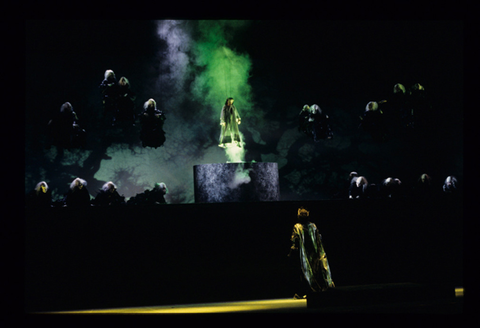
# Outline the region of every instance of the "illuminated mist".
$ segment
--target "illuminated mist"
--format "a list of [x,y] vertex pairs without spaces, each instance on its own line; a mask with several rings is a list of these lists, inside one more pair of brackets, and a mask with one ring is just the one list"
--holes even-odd
[[[181,106],[187,97],[201,105],[193,115],[202,119],[205,125],[216,127],[220,136],[220,127],[219,122],[221,109],[227,97],[233,97],[243,122],[248,122],[248,118],[254,116],[253,111],[254,105],[251,87],[248,82],[251,68],[251,61],[248,54],[241,54],[230,47],[229,43],[233,37],[235,32],[248,24],[248,22],[227,20],[223,21],[213,20],[205,21],[158,21],[158,36],[168,44],[162,66],[164,74],[158,78],[162,86],[169,86],[172,92],[165,106]],[[225,147],[225,154],[227,162],[235,162],[244,161],[246,152],[244,142],[241,147]],[[192,121],[187,123],[197,123]],[[240,125],[240,130],[244,126]],[[243,135],[240,131],[243,140]]]
[[[379,35],[363,23],[337,24],[302,21],[167,20],[152,22],[95,22],[34,22],[28,30],[25,149],[25,192],[29,192],[39,181],[46,180],[56,201],[61,199],[73,179],[77,177],[86,179],[91,197],[106,181],[113,181],[127,199],[153,187],[155,183],[164,182],[169,190],[166,199],[168,203],[194,203],[194,166],[215,163],[255,161],[278,164],[282,200],[325,199],[344,192],[349,172],[356,171],[375,182],[392,175],[398,176],[407,185],[415,183],[417,175],[428,171],[440,181],[452,174],[461,180],[463,172],[462,129],[463,116],[450,109],[461,104],[461,80],[455,65],[462,61],[456,46],[450,47],[452,68],[444,80],[436,77],[447,66],[435,67],[426,51],[419,56],[414,39],[424,38],[428,53],[444,53],[445,37],[427,38],[433,31],[411,27],[408,36],[396,37],[404,32],[395,24]],[[358,129],[358,117],[369,100],[388,98],[391,91],[390,82],[417,83],[417,72],[431,71],[435,78],[424,83],[438,99],[429,113],[442,120],[434,124],[414,142],[395,138],[382,144],[372,143],[369,136]],[[115,70],[116,75],[128,77],[137,96],[136,111],[140,114],[144,102],[152,97],[166,116],[164,127],[166,143],[157,149],[143,148],[139,139],[140,123],[133,127],[114,127],[103,119],[98,85],[106,68]],[[88,138],[86,149],[59,149],[45,146],[43,139],[47,122],[65,100],[72,102]],[[298,114],[304,104],[316,103],[330,116],[334,139],[315,143],[298,130]],[[221,110],[227,97],[233,97],[241,120],[239,128],[244,144],[239,147],[218,147]],[[370,43],[356,41],[363,31],[385,50],[382,60],[371,60]],[[239,169],[231,186],[249,183],[249,172]],[[449,149],[453,156],[444,156],[445,165],[437,165],[437,154],[446,154]],[[112,46],[103,47],[106,36],[98,34],[99,28],[108,34]],[[66,75],[75,77],[68,83],[54,84]],[[406,57],[399,62],[397,52],[403,47]],[[46,83],[38,83],[37,76],[48,76]],[[78,69],[78,58],[84,58],[86,64]],[[393,70],[377,75],[386,67]],[[439,142],[438,136],[446,137],[446,142]],[[315,35],[319,42],[309,43]],[[450,25],[444,25],[444,31],[450,31]],[[453,33],[449,42],[456,44]],[[384,43],[384,33],[391,41]],[[284,44],[292,44],[291,49],[285,49]]]

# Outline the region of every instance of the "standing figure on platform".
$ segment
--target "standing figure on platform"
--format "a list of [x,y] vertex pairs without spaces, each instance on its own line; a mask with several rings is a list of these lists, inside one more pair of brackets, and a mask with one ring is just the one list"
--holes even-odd
[[68,207],[87,207],[91,205],[90,200],[90,195],[86,187],[87,183],[86,181],[82,179],[77,177],[77,178],[73,180],[67,193],[64,199],[64,205]]
[[162,146],[166,140],[165,136],[165,132],[163,130],[163,125],[166,118],[164,113],[156,108],[156,103],[154,99],[151,98],[144,103],[144,112],[140,115],[140,119],[142,126],[140,134],[140,138],[143,147],[152,147],[156,148]]
[[222,108],[220,118],[221,132],[219,140],[219,146],[224,148],[230,145],[235,145],[242,148],[242,140],[239,132],[238,125],[241,124],[241,119],[236,108],[233,104],[235,100],[232,98],[227,98],[225,104]]
[[92,202],[94,206],[106,206],[125,205],[125,197],[118,194],[116,185],[112,181],[108,181],[110,182],[105,183],[100,190],[95,198]]
[[116,116],[118,108],[117,109],[118,93],[118,86],[115,74],[112,70],[106,70],[104,74],[104,79],[99,86],[100,90],[102,94],[102,102],[105,114],[107,113],[113,115],[112,121],[112,125],[115,125]]
[[28,207],[43,208],[52,206],[52,199],[51,190],[49,190],[48,185],[45,181],[41,181],[36,185],[35,189],[30,192],[26,196],[25,206]]
[[384,141],[386,138],[386,123],[384,119],[382,110],[379,109],[379,105],[384,103],[387,101],[382,101],[378,102],[372,101],[367,104],[364,112],[360,118],[361,122],[359,126],[366,132],[370,134],[375,141]]
[[[309,221],[309,211],[302,207],[298,209],[297,217],[298,222],[294,225],[291,238],[292,245],[288,256],[290,257],[293,252],[298,251],[299,253],[301,272],[301,282],[304,278],[312,291],[317,292],[323,291],[335,286],[331,276],[331,272],[326,253],[323,247],[322,238],[315,224]],[[298,293],[302,294],[306,292],[305,283],[300,286],[298,286],[294,298],[302,298]]]
[[323,139],[333,139],[333,133],[330,127],[329,123],[329,119],[328,115],[324,114],[318,105],[315,104],[310,107],[309,121],[312,122],[313,127],[312,131],[313,135],[313,139],[316,143]]
[[135,104],[134,102],[136,98],[135,93],[131,89],[129,81],[126,77],[121,77],[118,84],[118,93],[117,110],[117,114],[115,118],[116,121],[126,121],[135,126]]

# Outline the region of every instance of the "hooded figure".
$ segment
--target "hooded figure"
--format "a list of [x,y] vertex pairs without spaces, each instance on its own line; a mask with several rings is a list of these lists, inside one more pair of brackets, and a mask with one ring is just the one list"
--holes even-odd
[[154,189],[152,191],[149,198],[150,202],[154,204],[165,204],[166,202],[164,196],[169,192],[165,183],[161,182],[162,183],[155,183]]
[[392,134],[397,135],[402,132],[413,129],[413,110],[409,107],[408,100],[408,96],[406,92],[406,88],[402,84],[398,83],[393,86],[393,93],[386,104],[386,109],[384,113],[385,117],[384,121],[389,128],[389,133],[394,133]]
[[333,133],[330,127],[329,123],[329,119],[328,115],[324,114],[318,105],[315,104],[310,107],[310,112],[309,121],[312,122],[313,126],[312,132],[314,141],[318,142],[322,139],[329,139],[333,138]]
[[383,117],[383,111],[379,109],[379,105],[384,103],[387,101],[382,101],[378,102],[372,101],[367,104],[364,112],[360,118],[361,122],[359,127],[360,127],[366,132],[370,133],[373,139],[377,141],[384,141],[386,136],[386,130],[385,121]]
[[116,109],[118,97],[118,86],[115,74],[112,70],[106,70],[104,74],[104,79],[99,86],[100,90],[102,94],[102,101],[105,111],[109,111],[116,112]]
[[300,259],[301,268],[303,276],[308,283],[312,291],[317,292],[326,290],[330,287],[335,287],[332,277],[326,253],[321,242],[322,237],[314,223],[308,221],[309,211],[302,207],[298,209],[298,222],[294,225],[291,239],[292,243],[291,250],[298,250]]
[[166,140],[164,131],[163,130],[163,125],[166,118],[164,113],[156,108],[156,103],[154,99],[151,98],[144,103],[144,112],[140,115],[140,119],[142,126],[140,134],[140,138],[142,142],[142,147],[152,147],[156,148],[162,146]]
[[60,110],[53,119],[48,122],[47,131],[51,144],[56,145],[57,147],[69,149],[70,148],[74,148],[83,147],[85,143],[85,130],[81,129],[78,123],[78,118],[70,102],[64,102],[61,106]]
[[124,205],[125,203],[125,197],[118,194],[117,190],[117,186],[111,181],[104,184],[93,201],[91,202],[96,206],[103,206]]
[[64,200],[65,205],[71,207],[83,207],[90,206],[90,194],[86,188],[87,182],[82,179],[77,177],[77,178],[73,180],[68,191]]
[[219,147],[225,147],[229,144],[234,144],[241,148],[242,140],[239,131],[238,126],[241,122],[241,119],[236,108],[233,104],[235,99],[228,97],[221,111],[220,121],[221,129],[221,134],[219,140]]
[[28,193],[26,197],[26,201],[25,205],[28,207],[51,207],[52,202],[52,198],[51,191],[48,186],[48,185],[45,181],[41,181],[36,185],[35,189]]
[[432,185],[432,179],[428,174],[424,173],[418,179],[413,189],[413,194],[415,198],[426,199],[432,198],[434,195],[434,191]]
[[454,193],[457,189],[457,179],[453,176],[448,176],[445,180],[443,186],[443,191],[446,193]]
[[125,77],[122,76],[119,81],[118,86],[118,97],[117,108],[118,112],[114,120],[126,121],[130,122],[135,127],[135,104],[134,102],[136,98],[135,93],[131,89],[129,80]]
[[366,198],[367,196],[368,181],[367,180],[364,176],[353,176],[350,183],[349,192],[349,197],[350,199],[357,198]]
[[304,133],[309,137],[310,137],[312,133],[311,122],[309,122],[310,110],[310,106],[308,105],[304,105],[298,116],[298,129],[299,131]]
[[409,108],[413,119],[413,115],[415,115],[415,122],[416,128],[422,130],[426,128],[431,127],[431,124],[435,124],[435,120],[431,120],[431,105],[426,93],[425,89],[421,84],[417,83],[410,87],[409,92],[408,102]]
[[402,187],[401,181],[397,178],[388,177],[382,181],[381,185],[379,189],[379,193],[381,198],[397,198],[401,196],[402,195],[401,190],[401,185]]

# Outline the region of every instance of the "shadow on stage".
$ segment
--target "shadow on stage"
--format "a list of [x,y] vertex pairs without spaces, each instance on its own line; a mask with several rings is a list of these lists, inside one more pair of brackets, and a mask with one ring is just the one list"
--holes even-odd
[[463,285],[463,247],[462,243],[463,209],[461,199],[438,200],[388,199],[382,200],[348,200],[246,202],[178,204],[130,207],[51,208],[25,211],[26,250],[25,257],[25,312],[55,311],[232,301],[283,298],[291,298],[294,294],[294,280],[298,279],[299,259],[287,257],[291,245],[290,238],[293,226],[296,222],[297,209],[301,206],[310,209],[310,219],[318,226],[328,258],[333,279],[337,287],[356,285],[395,283],[443,284],[453,287]]

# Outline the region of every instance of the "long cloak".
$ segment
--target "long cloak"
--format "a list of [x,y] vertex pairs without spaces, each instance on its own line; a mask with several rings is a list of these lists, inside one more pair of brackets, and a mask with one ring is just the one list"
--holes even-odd
[[238,120],[241,120],[237,110],[235,106],[223,106],[221,113],[220,119],[220,123],[226,123],[222,125],[221,132],[219,140],[219,144],[226,144],[235,142],[242,143],[241,138],[238,127]]
[[324,291],[330,287],[335,287],[334,283],[332,280],[331,273],[326,254],[321,241],[321,237],[315,224],[310,222],[305,223],[296,223],[293,229],[291,240],[294,244],[292,248],[299,248],[301,268],[305,278],[314,292]]

